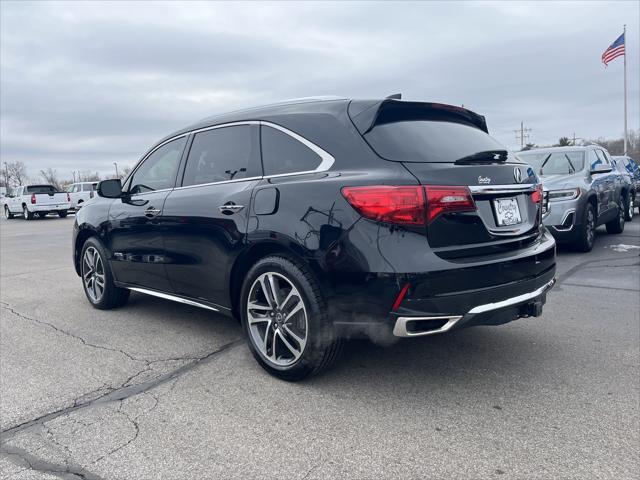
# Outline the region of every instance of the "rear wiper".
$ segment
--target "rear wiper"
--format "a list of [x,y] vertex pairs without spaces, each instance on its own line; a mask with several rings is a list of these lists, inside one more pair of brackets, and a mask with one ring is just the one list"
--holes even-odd
[[463,157],[459,159],[454,162],[456,164],[487,163],[500,162],[505,162],[509,153],[505,150],[488,150],[479,152]]

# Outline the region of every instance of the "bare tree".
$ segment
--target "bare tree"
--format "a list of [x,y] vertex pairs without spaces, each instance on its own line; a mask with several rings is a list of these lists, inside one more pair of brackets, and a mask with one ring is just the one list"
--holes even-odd
[[126,167],[121,167],[119,170],[119,175],[121,179],[125,179],[131,172],[132,171],[132,167],[128,166],[124,166]]
[[94,182],[102,180],[98,172],[84,171],[78,173],[78,181],[81,182]]
[[6,163],[5,168],[5,174],[8,180],[7,183],[10,185],[16,186],[23,185],[27,180],[27,172],[26,167],[24,163],[20,161],[15,161]]
[[40,170],[40,174],[47,183],[55,187],[59,190],[61,189],[60,181],[56,170],[50,167],[45,170]]

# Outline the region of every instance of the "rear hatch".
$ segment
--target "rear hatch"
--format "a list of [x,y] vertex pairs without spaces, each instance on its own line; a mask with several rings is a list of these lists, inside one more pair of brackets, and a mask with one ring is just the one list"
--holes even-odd
[[[67,203],[68,199],[67,193],[58,191],[53,185],[33,185],[27,187],[25,194],[30,195],[31,197],[31,203],[42,206],[55,206]],[[35,202],[33,201],[35,197]]]
[[508,151],[488,134],[484,118],[463,108],[439,104],[386,100],[368,108],[365,102],[352,102],[349,112],[357,128],[374,151],[385,160],[401,163],[425,188],[428,217],[424,231],[430,244],[441,257],[451,259],[496,253],[520,248],[534,242],[540,234],[542,191],[534,171]]

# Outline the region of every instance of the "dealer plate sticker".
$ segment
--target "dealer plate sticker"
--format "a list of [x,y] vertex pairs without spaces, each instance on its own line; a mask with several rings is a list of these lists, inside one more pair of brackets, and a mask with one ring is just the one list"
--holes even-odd
[[502,198],[493,200],[497,223],[498,226],[508,226],[522,223],[522,219],[520,213],[518,203],[516,198]]

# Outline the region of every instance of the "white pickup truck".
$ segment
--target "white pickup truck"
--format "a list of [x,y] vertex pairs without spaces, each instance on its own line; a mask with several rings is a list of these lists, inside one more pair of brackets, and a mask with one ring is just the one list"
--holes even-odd
[[11,219],[17,215],[21,215],[27,220],[33,219],[35,214],[42,218],[51,213],[56,213],[61,217],[66,217],[70,206],[70,199],[68,193],[58,191],[54,186],[48,185],[29,185],[17,187],[15,195],[6,197],[4,208],[4,212],[7,219]]

